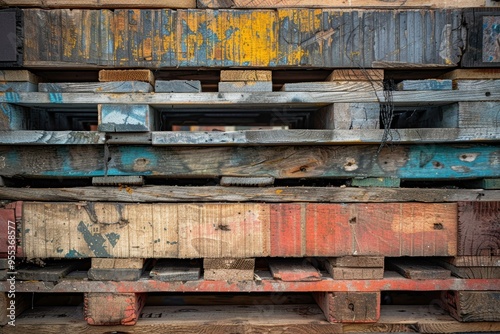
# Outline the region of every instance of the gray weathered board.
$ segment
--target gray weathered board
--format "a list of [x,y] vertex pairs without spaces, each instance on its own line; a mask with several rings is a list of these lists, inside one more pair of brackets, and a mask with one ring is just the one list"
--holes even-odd
[[41,92],[58,92],[89,93],[87,92],[98,93],[104,92],[121,93],[133,92],[140,93],[148,93],[153,91],[152,85],[146,82],[134,81],[117,81],[113,82],[78,82],[56,83],[40,83],[37,89]]

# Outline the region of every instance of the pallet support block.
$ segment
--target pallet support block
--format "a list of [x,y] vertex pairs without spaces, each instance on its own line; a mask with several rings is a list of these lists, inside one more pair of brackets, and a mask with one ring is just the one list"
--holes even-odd
[[312,294],[318,305],[325,315],[327,321],[335,323],[372,323],[377,322],[380,316],[380,300],[381,296],[380,292],[317,292]]
[[228,92],[226,93],[233,92],[272,92],[272,81],[237,81],[235,82],[219,82],[218,87],[218,92]]
[[377,103],[336,103],[323,108],[314,117],[313,122],[316,128],[323,129],[343,129],[347,130],[352,129],[380,129],[380,105]]
[[321,280],[321,274],[319,270],[308,261],[305,259],[272,259],[269,263],[269,267],[272,275],[274,279],[278,279],[284,281],[316,281]]
[[395,188],[399,188],[400,186],[401,180],[397,178],[365,178],[361,179],[359,178],[355,178],[351,180],[351,186],[356,187],[380,187]]
[[135,70],[99,70],[99,81],[102,82],[128,81],[137,81],[146,82],[154,86],[155,84],[155,79],[154,75],[152,71],[147,69],[139,69]]
[[241,259],[232,259],[224,258],[220,259],[214,258],[205,258],[203,261],[204,275],[204,279],[214,281],[223,280],[232,282],[253,280],[254,276],[255,258]]
[[443,293],[443,300],[444,306],[450,313],[450,315],[459,321],[464,322],[491,321],[500,321],[500,309],[499,305],[500,295],[500,291],[449,291]]
[[28,127],[27,114],[25,109],[20,106],[7,103],[0,103],[0,130],[26,130]]
[[86,293],[84,298],[84,309],[85,319],[89,325],[135,325],[139,317],[146,300],[147,294],[139,293],[123,293],[119,294],[113,293]]
[[155,92],[158,93],[198,93],[202,91],[201,82],[198,80],[157,80],[155,83]]
[[138,258],[131,259],[121,258],[92,258],[91,263],[91,267],[88,271],[88,278],[91,280],[118,281],[116,282],[125,281],[135,281],[140,278],[144,270],[144,259]]
[[378,256],[344,256],[346,257],[331,258],[327,259],[325,263],[326,270],[331,274],[333,279],[359,279],[363,280],[372,279],[382,279],[384,272],[384,257]]
[[221,70],[220,77],[220,81],[231,82],[251,81],[249,82],[257,81],[272,81],[272,71],[268,70]]
[[98,127],[99,131],[108,132],[146,132],[155,130],[155,112],[153,108],[148,105],[126,105],[104,104],[100,104],[98,107],[99,126]]

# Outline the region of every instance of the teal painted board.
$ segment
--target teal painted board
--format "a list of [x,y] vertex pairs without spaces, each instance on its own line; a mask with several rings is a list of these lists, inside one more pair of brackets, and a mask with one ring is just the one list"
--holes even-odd
[[498,178],[500,174],[500,144],[440,145],[402,145],[386,147],[378,153],[379,145],[323,146],[188,147],[135,146],[127,145],[109,147],[109,161],[105,160],[102,148],[96,145],[46,146],[41,150],[35,146],[0,146],[0,176],[51,177],[85,177],[133,175],[176,177],[259,176],[271,176],[277,179],[294,178],[397,178],[405,180],[440,180],[486,178]]
[[0,130],[23,130],[27,129],[27,115],[25,110],[23,107],[11,104],[5,103],[0,103]]
[[29,82],[1,82],[0,80],[0,92],[37,92],[38,90],[37,85],[33,83]]
[[63,92],[70,93],[68,92],[77,93],[101,93],[105,92],[114,93],[125,93],[129,92],[142,93],[148,93],[153,91],[152,85],[146,82],[134,81],[116,81],[112,82],[79,82],[57,83],[40,83],[37,88],[41,92]]
[[405,80],[397,84],[397,90],[404,91],[410,91],[439,90],[452,90],[452,80],[445,79],[441,80],[435,79],[428,79],[424,80]]
[[126,105],[100,104],[98,108],[99,123],[98,127],[99,131],[108,132],[138,132],[153,131],[155,124],[155,110],[148,105]]

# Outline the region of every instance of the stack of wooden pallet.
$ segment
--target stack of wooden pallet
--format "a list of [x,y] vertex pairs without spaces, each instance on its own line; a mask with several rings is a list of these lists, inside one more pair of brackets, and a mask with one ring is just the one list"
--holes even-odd
[[25,333],[31,330],[100,333],[104,330],[91,325],[107,325],[104,331],[133,332],[184,332],[211,331],[241,333],[421,332],[425,333],[500,332],[500,51],[500,4],[496,1],[360,1],[249,1],[235,0],[139,1],[25,1],[3,0],[2,5],[25,7],[0,9],[0,67],[0,279],[0,325],[9,333]]

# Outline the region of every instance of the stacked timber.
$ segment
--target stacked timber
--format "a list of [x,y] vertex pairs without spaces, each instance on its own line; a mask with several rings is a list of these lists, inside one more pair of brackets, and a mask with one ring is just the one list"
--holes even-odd
[[[115,0],[85,1],[3,1],[1,5],[22,7],[0,10],[0,41],[7,46],[0,53],[0,324],[9,333],[25,333],[33,329],[90,332],[114,331],[133,332],[282,332],[397,332],[500,332],[500,75],[498,49],[500,14],[497,1],[320,1],[239,1],[208,0],[131,2]],[[407,299],[408,292],[418,292],[418,301]]]

